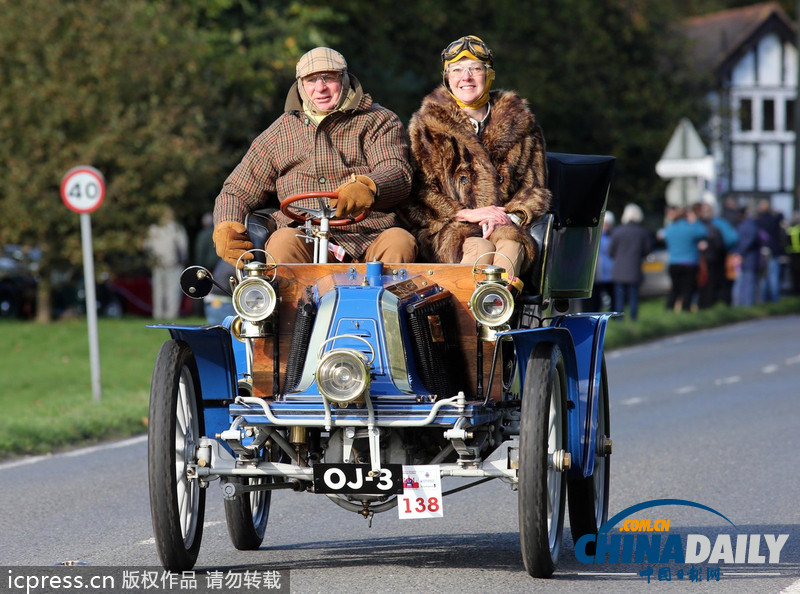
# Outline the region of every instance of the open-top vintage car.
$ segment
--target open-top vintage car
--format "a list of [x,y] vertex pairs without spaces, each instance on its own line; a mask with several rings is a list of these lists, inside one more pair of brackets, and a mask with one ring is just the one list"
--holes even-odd
[[[234,279],[215,279],[201,266],[186,269],[181,282],[186,295],[201,299],[216,285],[230,290],[237,315],[211,326],[157,325],[171,334],[157,356],[151,391],[148,456],[152,518],[158,554],[165,568],[179,572],[195,565],[202,537],[206,488],[217,480],[223,491],[228,531],[235,548],[259,549],[264,537],[274,488],[321,494],[339,506],[371,519],[374,514],[394,509],[401,517],[442,515],[442,477],[468,477],[477,483],[497,478],[518,492],[521,553],[526,570],[535,577],[550,577],[558,561],[567,496],[573,540],[597,530],[607,518],[611,448],[607,380],[602,346],[609,313],[569,314],[571,299],[589,297],[614,157],[549,154],[548,165],[554,208],[531,229],[539,251],[531,272],[520,280],[510,266],[439,264],[276,264],[269,255],[246,264]],[[281,210],[302,220],[324,263],[328,226],[336,223],[324,197],[305,195],[285,200]],[[255,216],[248,224],[255,245],[264,245]]]

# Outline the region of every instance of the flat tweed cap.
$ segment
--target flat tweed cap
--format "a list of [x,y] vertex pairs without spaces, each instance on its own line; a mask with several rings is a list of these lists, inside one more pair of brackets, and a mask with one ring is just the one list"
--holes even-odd
[[347,64],[345,59],[342,54],[330,48],[324,47],[318,47],[309,51],[301,57],[296,66],[296,78],[299,79],[314,73],[331,71],[342,72],[347,70]]

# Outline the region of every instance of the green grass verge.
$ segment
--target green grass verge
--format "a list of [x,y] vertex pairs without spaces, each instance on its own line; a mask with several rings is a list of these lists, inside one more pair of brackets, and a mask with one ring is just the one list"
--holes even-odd
[[42,325],[33,322],[3,321],[0,325],[0,411],[0,458],[25,454],[43,454],[77,444],[85,444],[107,439],[136,435],[146,432],[150,383],[155,357],[161,344],[169,337],[167,331],[147,328],[148,320],[141,318],[101,319],[98,324],[102,392],[100,401],[95,403],[92,392],[87,321],[78,319]]
[[[128,318],[119,320],[100,319],[99,327],[102,397],[100,402],[93,402],[87,327],[85,320],[60,321],[46,326],[30,322],[4,321],[0,323],[0,411],[0,459],[18,455],[43,454],[76,445],[141,434],[146,431],[150,383],[155,357],[161,345],[168,337],[167,331],[146,328],[147,320],[140,318]],[[610,323],[606,335],[606,348],[612,349],[685,332],[768,316],[800,313],[800,298],[784,298],[778,303],[747,308],[730,308],[722,306],[694,313],[677,313],[665,311],[663,299],[641,303],[639,320],[635,322],[624,319]],[[190,319],[187,323],[202,323],[201,319]]]
[[639,319],[635,322],[624,317],[609,324],[605,340],[606,349],[610,349],[637,344],[668,336],[760,318],[800,313],[800,297],[784,297],[778,302],[747,307],[730,307],[720,304],[708,309],[692,312],[677,312],[665,310],[665,299],[650,300],[640,304]]

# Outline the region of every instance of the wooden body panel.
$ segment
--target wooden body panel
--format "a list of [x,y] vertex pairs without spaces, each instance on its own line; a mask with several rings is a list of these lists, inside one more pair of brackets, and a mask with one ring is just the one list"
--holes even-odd
[[[359,284],[366,271],[366,264],[294,264],[278,266],[277,289],[280,300],[278,311],[279,364],[281,389],[296,318],[297,302],[309,286],[317,284],[321,295],[335,287],[334,274],[338,275],[336,281],[340,284]],[[424,286],[435,284],[452,292],[457,316],[460,341],[468,363],[467,376],[468,380],[462,389],[470,396],[474,397],[477,382],[476,333],[476,322],[468,307],[469,299],[475,288],[471,265],[439,264],[406,264],[401,266],[384,266],[384,275],[395,275],[399,282],[416,277],[417,284]],[[273,394],[274,342],[272,337],[254,340],[253,382],[255,396],[269,397]],[[488,380],[494,343],[483,344],[484,351],[484,388]],[[500,362],[498,357],[492,396],[499,400],[501,392]],[[361,276],[351,281],[347,276],[352,268]],[[401,269],[406,273],[402,278],[398,275]]]

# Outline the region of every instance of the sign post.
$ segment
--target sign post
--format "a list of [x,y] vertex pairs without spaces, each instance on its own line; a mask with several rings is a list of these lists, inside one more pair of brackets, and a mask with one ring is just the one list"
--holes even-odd
[[692,124],[688,119],[683,118],[676,128],[661,158],[656,164],[656,172],[661,178],[670,180],[667,188],[666,199],[668,205],[673,206],[686,207],[702,199],[706,183],[715,180],[715,166],[713,157],[709,154],[698,133]]
[[99,352],[97,325],[97,307],[92,242],[90,213],[96,210],[102,203],[105,196],[105,181],[103,175],[93,167],[84,165],[73,168],[66,173],[61,182],[61,197],[66,206],[71,210],[80,214],[84,276],[89,343],[92,392],[94,401],[98,403],[101,399],[101,386]]

